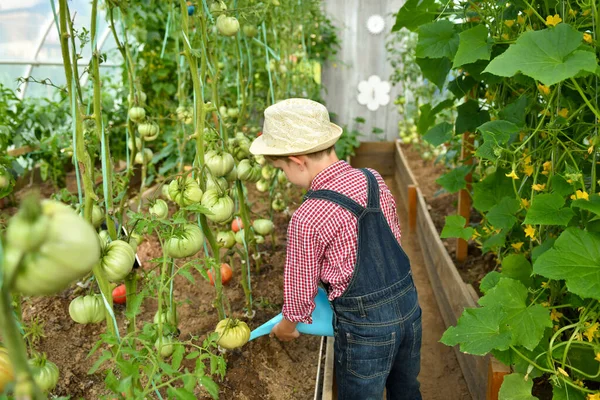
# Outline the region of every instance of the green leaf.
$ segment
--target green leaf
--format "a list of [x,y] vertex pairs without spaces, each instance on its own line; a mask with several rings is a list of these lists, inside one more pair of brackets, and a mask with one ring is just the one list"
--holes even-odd
[[452,139],[452,135],[453,125],[446,122],[441,122],[443,123],[438,124],[432,128],[423,136],[423,140],[424,140],[434,146],[438,146]]
[[553,386],[553,393],[552,400],[585,400],[586,397],[581,391],[577,390],[566,384],[564,384],[559,387],[557,386]]
[[465,97],[478,82],[470,75],[462,74],[453,80],[448,83],[448,89],[453,93],[455,97],[460,98]]
[[101,355],[88,372],[90,375],[95,373],[100,367],[103,363],[112,358],[112,353],[106,350],[104,350]]
[[494,153],[494,149],[498,147],[503,148],[512,136],[520,131],[520,128],[511,122],[502,120],[495,120],[484,123],[476,129],[482,134],[484,142],[483,146],[480,146],[475,153],[478,156],[494,160],[498,159],[500,156]]
[[491,61],[485,71],[500,76],[510,77],[515,75],[519,72],[541,82],[545,85],[553,85],[559,82],[573,77],[584,72],[595,73],[597,66],[595,53],[578,49],[582,41],[583,35],[565,22],[554,27],[538,31],[526,31],[502,54]]
[[204,376],[200,377],[200,385],[204,387],[208,392],[215,400],[219,398],[219,388],[217,384],[208,376]]
[[486,253],[492,250],[496,251],[501,248],[505,246],[506,242],[506,232],[501,232],[490,237],[482,243],[482,253]]
[[438,7],[434,0],[407,0],[397,13],[395,23],[392,29],[393,33],[404,27],[409,30],[414,31],[420,26],[430,22],[434,19],[436,11]]
[[499,112],[499,118],[508,121],[522,128],[525,124],[525,120],[527,108],[531,100],[526,96],[521,96],[515,101],[507,106]]
[[436,117],[437,113],[438,113],[444,109],[452,106],[454,102],[451,100],[445,100],[432,107],[431,108],[431,104],[427,103],[420,107],[420,111],[419,118],[417,124],[417,131],[423,136],[435,122]]
[[481,280],[480,285],[480,290],[484,293],[486,293],[491,289],[496,286],[502,276],[499,272],[495,271],[491,271]]
[[559,237],[552,248],[537,258],[534,264],[534,273],[553,279],[559,280],[564,279],[569,290],[577,295],[586,298],[592,298],[600,300],[600,236],[572,227],[566,229]]
[[446,57],[441,58],[416,58],[416,62],[419,66],[424,77],[428,79],[433,83],[442,91],[449,73],[452,67],[452,62]]
[[469,240],[474,232],[474,229],[470,227],[465,227],[466,221],[465,217],[458,215],[445,216],[445,225],[440,235],[441,238],[461,238],[465,240]]
[[539,257],[544,253],[552,248],[555,242],[555,238],[551,238],[542,242],[542,244],[533,248],[532,253],[532,261],[535,263],[538,257]]
[[185,350],[184,346],[180,344],[174,344],[174,351],[172,355],[172,360],[171,365],[173,369],[178,370],[181,365],[181,364]]
[[511,229],[517,221],[516,214],[520,208],[520,202],[512,197],[505,196],[494,206],[488,211],[487,217],[488,221],[496,228],[500,228],[506,230]]
[[418,30],[419,37],[416,49],[416,57],[421,58],[440,58],[445,57],[452,60],[457,50],[459,42],[459,38],[455,28],[455,24],[447,20],[439,20],[420,26]]
[[508,193],[512,193],[513,191],[512,179],[505,176],[506,172],[498,168],[495,172],[487,176],[483,181],[473,184],[473,207],[482,212],[489,211],[496,203],[498,199],[504,197]]
[[486,110],[481,110],[477,102],[473,100],[468,100],[457,108],[458,116],[455,125],[455,134],[458,135],[467,132],[474,132],[481,125],[490,120],[489,112]]
[[485,60],[489,60],[491,55],[492,43],[488,36],[488,30],[486,26],[481,24],[459,33],[459,45],[453,63],[453,68],[457,68],[465,64],[469,64],[481,59]]
[[145,295],[144,291],[136,294],[131,294],[127,296],[127,301],[129,304],[128,311],[124,312],[126,317],[131,320],[140,313],[141,303],[142,305]]
[[563,197],[565,197],[572,193],[573,193],[573,189],[569,183],[560,175],[554,175],[550,180],[551,191],[557,193]]
[[524,223],[534,225],[557,225],[566,226],[575,214],[571,208],[564,207],[565,201],[563,197],[556,193],[551,193],[549,194],[541,194],[534,197],[529,209],[528,208]]
[[596,214],[596,215],[600,215],[600,195],[596,194],[589,195],[589,200],[582,199],[574,200],[571,204],[571,206],[592,212]]
[[507,350],[511,342],[511,334],[506,327],[500,324],[501,320],[506,316],[505,312],[501,310],[499,306],[476,308],[466,308],[458,321],[457,326],[448,328],[439,341],[449,346],[460,344],[460,350],[465,353],[476,355],[485,355],[494,349]]
[[502,275],[519,281],[527,287],[531,286],[533,282],[532,276],[533,269],[531,264],[524,255],[518,254],[511,254],[502,259]]
[[477,302],[484,307],[500,307],[505,316],[500,322],[501,326],[505,326],[512,334],[512,345],[519,345],[531,350],[535,348],[543,337],[545,328],[552,327],[552,323],[550,319],[550,312],[539,304],[527,305],[528,290],[522,283],[516,280],[503,277],[494,288],[490,290]]
[[178,274],[184,277],[190,282],[193,284],[195,284],[195,279],[191,273],[190,272],[190,271],[185,268],[181,268],[180,270],[179,268]]
[[465,177],[470,173],[471,167],[467,165],[464,165],[453,169],[436,179],[436,183],[437,183],[450,193],[455,193],[462,189],[465,189],[467,184]]
[[169,395],[168,399],[187,400],[196,400],[197,398],[193,393],[189,391],[184,388],[179,388],[169,387],[167,391],[168,396]]
[[525,380],[525,376],[515,373],[504,376],[503,383],[499,391],[499,400],[532,400],[539,399],[531,394],[533,386],[533,380],[529,379]]

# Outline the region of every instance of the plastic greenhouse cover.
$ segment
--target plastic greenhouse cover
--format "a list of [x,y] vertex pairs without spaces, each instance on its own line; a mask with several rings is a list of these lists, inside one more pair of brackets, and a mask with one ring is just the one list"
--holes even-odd
[[[14,90],[19,87],[18,78],[32,77],[39,81],[49,79],[56,85],[60,86],[65,84],[61,51],[58,32],[53,13],[51,1],[54,1],[56,13],[58,13],[58,0],[0,0],[0,84]],[[99,9],[98,22],[98,47],[109,54],[109,61],[102,66],[119,65],[122,59],[117,51],[109,51],[116,48],[114,40],[105,20],[104,12]],[[89,30],[91,15],[91,0],[69,0],[68,4],[74,23],[74,29],[78,31],[83,27]],[[19,97],[27,96],[46,97],[54,93],[54,88],[34,83],[20,85]],[[80,64],[87,65],[91,54],[91,46],[88,42],[84,48]],[[87,82],[87,76],[82,76],[83,83]],[[104,75],[110,68],[104,68]],[[79,38],[75,44],[79,47]]]

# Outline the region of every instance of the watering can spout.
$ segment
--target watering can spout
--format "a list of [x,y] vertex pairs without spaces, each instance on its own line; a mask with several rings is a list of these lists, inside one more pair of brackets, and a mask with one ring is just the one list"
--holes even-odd
[[[322,288],[318,288],[317,296],[315,298],[315,308],[312,313],[312,324],[298,323],[296,328],[300,333],[319,336],[334,336],[333,327],[333,312],[326,293]],[[252,331],[250,337],[250,341],[264,335],[268,335],[271,331],[273,327],[283,319],[283,317],[281,313],[276,316],[267,322]]]

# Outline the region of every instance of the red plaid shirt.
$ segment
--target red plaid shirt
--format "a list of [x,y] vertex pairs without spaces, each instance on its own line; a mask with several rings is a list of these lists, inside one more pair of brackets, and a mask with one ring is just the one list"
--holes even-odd
[[[337,204],[322,199],[308,199],[294,213],[289,224],[286,262],[284,274],[284,296],[283,315],[288,321],[312,323],[311,314],[315,306],[314,300],[320,280],[330,285],[329,299],[333,300],[343,294],[349,283],[356,263],[358,236],[357,218],[351,213]],[[347,196],[363,206],[367,205],[367,182],[363,172],[352,167],[344,161],[338,161],[319,173],[312,182],[311,190],[329,189]],[[381,209],[399,243],[401,234],[396,212],[395,201],[390,191],[377,171],[371,170],[377,179],[380,189]]]

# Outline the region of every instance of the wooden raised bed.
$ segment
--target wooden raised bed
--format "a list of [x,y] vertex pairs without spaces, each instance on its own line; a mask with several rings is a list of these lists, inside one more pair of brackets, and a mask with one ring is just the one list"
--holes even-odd
[[[424,198],[402,151],[399,139],[395,142],[363,143],[351,160],[352,165],[359,168],[370,167],[375,169],[385,176],[394,176],[400,198],[396,199],[398,205],[407,208],[410,231],[418,237],[429,279],[433,289],[440,312],[447,327],[455,324],[465,308],[477,306],[478,296],[473,287],[462,280],[453,261],[445,248],[433,223]],[[498,394],[504,375],[510,373],[510,369],[489,356],[481,357],[464,354],[455,346],[455,353],[471,395],[473,399],[498,400]],[[336,391],[333,370],[333,338],[327,338],[325,370],[325,376],[323,384],[323,400],[336,400]]]

